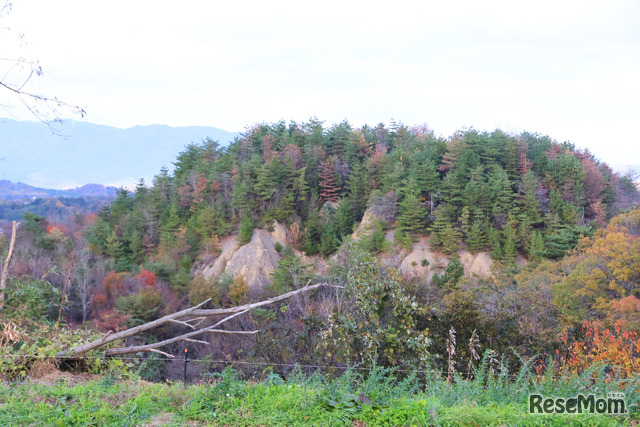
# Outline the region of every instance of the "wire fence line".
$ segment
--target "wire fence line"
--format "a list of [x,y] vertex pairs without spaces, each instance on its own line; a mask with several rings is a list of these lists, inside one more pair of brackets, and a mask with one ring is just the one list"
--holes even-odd
[[[371,371],[377,368],[372,368],[353,366],[327,365],[317,365],[294,363],[249,362],[251,361],[227,360],[195,359],[189,358],[189,362],[235,365],[244,365],[282,367],[293,367],[323,369],[337,369],[348,370]],[[85,359],[92,360],[100,360],[104,361],[113,360],[143,361],[148,360],[158,361],[185,362],[183,357],[170,358],[166,357],[156,357],[152,359],[144,357],[122,357],[78,356],[65,356],[8,354],[0,357],[0,359],[15,358],[52,359],[73,360],[81,360]],[[431,370],[407,369],[402,368],[384,368],[393,372],[412,373],[416,373],[447,374],[447,372]]]
[[[283,367],[315,369],[321,369],[325,370],[334,369],[348,371],[373,371],[381,367],[371,367],[328,365],[289,363],[256,362],[231,360],[188,359],[189,362],[206,364],[229,365],[243,365],[273,367]],[[177,362],[184,363],[185,357],[170,358],[166,357],[149,358],[140,356],[132,357],[124,357],[76,356],[27,355],[8,354],[0,356],[0,360],[9,360],[9,358],[22,358],[76,360],[96,360],[107,361],[112,360],[135,361],[145,361],[147,360]],[[390,372],[424,374],[438,374],[444,376],[460,376],[469,378],[477,376],[477,372],[469,371],[470,372],[457,371],[453,372],[434,370],[409,369],[403,368],[384,367],[383,369]],[[549,375],[543,374],[538,376],[532,372],[531,374],[537,377],[542,377],[556,379],[566,378],[566,375],[557,374]],[[518,377],[518,372],[501,376],[503,376],[514,379]],[[633,378],[619,378],[616,380],[624,382],[633,380]]]

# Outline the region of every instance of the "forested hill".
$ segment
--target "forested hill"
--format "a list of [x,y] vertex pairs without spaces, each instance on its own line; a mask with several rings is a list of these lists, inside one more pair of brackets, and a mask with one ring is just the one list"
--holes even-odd
[[631,177],[618,175],[588,152],[539,134],[510,135],[498,130],[492,132],[460,131],[447,138],[436,137],[429,129],[400,125],[353,128],[347,121],[328,127],[316,119],[303,124],[281,123],[256,125],[226,148],[211,140],[189,146],[177,157],[174,174],[165,169],[154,178],[151,188],[140,186],[133,195],[122,190],[111,206],[101,211],[90,238],[93,250],[117,259],[121,270],[137,264],[156,251],[172,255],[189,265],[205,247],[238,229],[240,243],[247,243],[254,227],[261,227],[275,219],[289,225],[291,245],[309,255],[331,255],[362,217],[369,204],[386,203],[393,213],[388,222],[395,223],[397,241],[408,245],[420,235],[429,235],[432,248],[449,254],[455,251],[460,240],[472,251],[490,250],[493,258],[512,264],[519,252],[528,257],[559,258],[576,245],[579,239],[640,199]]
[[[400,125],[354,128],[345,122],[328,127],[314,120],[303,124],[258,124],[225,148],[211,139],[189,146],[175,159],[175,171],[162,170],[147,187],[142,182],[133,194],[123,189],[96,215],[76,215],[63,223],[26,213],[19,229],[4,313],[15,318],[31,317],[54,323],[62,314],[68,322],[107,332],[144,323],[206,301],[207,307],[226,307],[299,288],[310,281],[336,285],[304,298],[263,308],[238,321],[237,328],[261,331],[244,341],[212,337],[210,345],[201,344],[194,356],[278,364],[390,366],[409,369],[434,367],[442,372],[471,372],[477,347],[486,353],[482,364],[509,358],[509,369],[528,359],[539,376],[548,366],[552,375],[575,374],[604,359],[622,377],[639,371],[640,295],[640,198],[632,176],[619,176],[585,150],[538,135],[464,130],[442,139],[426,129]],[[157,329],[149,339],[162,340],[176,335],[181,325]],[[247,272],[258,265],[259,287],[248,283]],[[485,274],[474,275],[468,265],[480,260]],[[6,250],[8,239],[0,238],[0,254]],[[177,354],[185,349],[176,345],[165,350]],[[459,344],[453,355],[450,344],[457,338]],[[60,265],[64,274],[51,273]],[[540,355],[555,355],[553,362]],[[595,329],[603,335],[586,335]]]

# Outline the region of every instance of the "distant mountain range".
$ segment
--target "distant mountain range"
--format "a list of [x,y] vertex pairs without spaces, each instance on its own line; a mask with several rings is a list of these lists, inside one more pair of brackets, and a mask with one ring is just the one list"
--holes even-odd
[[[94,183],[104,186],[132,187],[143,177],[148,184],[163,166],[173,170],[173,162],[186,145],[200,142],[208,137],[225,146],[240,134],[211,127],[172,127],[164,125],[137,126],[125,129],[70,120],[54,125],[59,134],[55,134],[44,124],[37,122],[16,121],[0,117],[0,179],[47,189],[85,188],[85,184]],[[88,187],[87,191],[103,191],[97,187]]]
[[0,180],[0,199],[9,200],[17,200],[27,198],[71,197],[84,197],[107,198],[115,198],[117,188],[110,186],[106,187],[98,184],[89,184],[73,189],[61,190],[40,188],[28,185],[20,182],[14,183],[7,180]]

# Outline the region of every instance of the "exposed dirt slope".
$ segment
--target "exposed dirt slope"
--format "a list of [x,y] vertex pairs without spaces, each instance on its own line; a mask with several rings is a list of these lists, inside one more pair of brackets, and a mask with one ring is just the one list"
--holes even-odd
[[[392,255],[383,255],[382,258],[387,264],[398,269],[400,272],[409,277],[419,277],[430,283],[434,273],[442,274],[451,257],[431,250],[428,242],[428,238],[424,237],[414,243],[412,251],[408,251],[404,250]],[[464,268],[465,276],[472,277],[474,274],[484,278],[491,277],[491,272],[492,260],[487,252],[481,252],[473,254],[466,250],[461,248],[456,254]]]
[[213,263],[203,268],[202,273],[205,278],[218,277],[222,272],[226,271],[234,277],[243,276],[252,292],[260,289],[271,283],[270,274],[277,267],[280,257],[274,248],[277,241],[284,247],[286,243],[286,231],[283,225],[274,222],[272,232],[262,229],[255,229],[250,242],[244,246],[238,247],[236,235],[220,243],[222,251]]
[[[270,273],[277,268],[280,256],[275,249],[276,242],[286,247],[286,228],[274,220],[273,231],[255,228],[250,243],[238,248],[237,237],[233,236],[221,242],[221,252],[214,262],[202,267],[199,271],[207,278],[215,278],[226,271],[234,277],[243,276],[253,293],[259,292],[271,283]],[[413,244],[412,251],[393,249],[379,256],[387,265],[396,268],[407,277],[418,277],[430,283],[434,273],[442,274],[451,257],[446,256],[430,249],[428,237],[423,237]],[[487,251],[473,254],[461,247],[456,253],[461,262],[467,277],[475,275],[485,278],[490,277],[493,263]],[[377,213],[381,210],[379,206],[371,206],[365,213],[359,226],[352,236],[354,240],[358,240],[373,231],[373,224],[376,219],[390,220],[387,214],[383,219]],[[307,257],[296,251],[296,256],[301,256],[302,263],[314,265],[314,270],[321,274],[326,271],[326,261],[319,256]],[[386,232],[386,239],[393,242],[393,229]]]

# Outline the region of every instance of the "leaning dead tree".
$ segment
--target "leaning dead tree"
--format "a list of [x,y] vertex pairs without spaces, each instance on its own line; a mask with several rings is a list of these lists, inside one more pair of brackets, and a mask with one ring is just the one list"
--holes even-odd
[[8,252],[5,260],[2,266],[2,272],[0,278],[0,311],[4,306],[4,302],[6,286],[8,274],[9,267],[11,260],[13,252],[16,239],[17,229],[17,222],[13,220],[12,225],[12,232]]
[[[86,344],[58,353],[58,357],[78,356],[90,351],[107,345],[115,341],[127,338],[144,331],[169,323],[173,323],[188,327],[193,331],[155,343],[107,349],[104,355],[111,356],[141,352],[151,352],[158,353],[170,358],[175,356],[158,349],[160,348],[181,341],[206,344],[210,342],[197,338],[202,335],[212,333],[237,334],[256,334],[258,330],[248,331],[233,331],[218,328],[224,323],[253,309],[277,302],[329,284],[325,283],[319,283],[301,288],[263,301],[222,309],[205,309],[199,308],[210,300],[205,301],[198,305],[163,317],[139,326],[115,333],[109,332],[101,338]],[[199,327],[206,318],[221,315],[225,317],[211,326]]]

